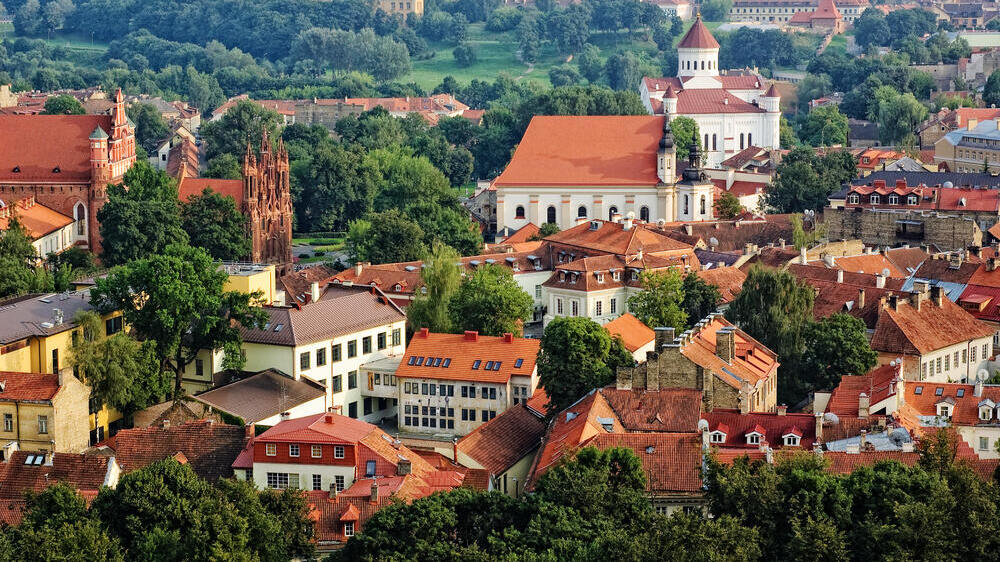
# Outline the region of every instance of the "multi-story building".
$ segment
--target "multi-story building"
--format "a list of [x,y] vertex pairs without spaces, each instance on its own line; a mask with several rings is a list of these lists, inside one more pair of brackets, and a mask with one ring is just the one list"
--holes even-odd
[[934,143],[934,161],[940,168],[956,172],[981,172],[985,171],[993,173],[1000,171],[1000,130],[998,130],[999,119],[989,119],[981,121],[971,118],[967,122],[967,127],[949,132]]
[[[801,12],[815,12],[821,0],[735,0],[730,11],[729,20],[735,22],[746,22],[784,24],[790,22],[795,15]],[[845,23],[851,24],[872,4],[867,0],[834,0],[835,7],[841,15]]]
[[96,214],[106,200],[106,186],[119,181],[135,161],[135,125],[126,117],[124,99],[119,88],[110,115],[0,115],[0,200],[34,196],[36,202],[73,218],[78,223],[73,242],[88,247],[97,253],[100,249],[100,237]]
[[952,109],[945,108],[932,115],[918,127],[917,132],[921,147],[933,148],[938,141],[950,132],[969,127],[971,121],[977,123],[1000,118],[1000,109],[994,108],[962,108]]
[[534,410],[526,403],[508,409],[492,420],[480,426],[459,440],[453,449],[453,455],[458,463],[469,468],[485,470],[489,476],[487,490],[498,491],[516,498],[523,492],[532,462],[546,428],[543,412]]
[[[441,93],[425,97],[373,98],[346,98],[324,99],[313,98],[302,100],[251,100],[245,95],[233,97],[213,111],[211,121],[219,120],[231,108],[241,100],[247,100],[277,112],[285,126],[297,123],[308,125],[319,124],[333,131],[338,119],[352,115],[357,115],[377,107],[382,107],[395,117],[404,117],[412,113],[418,113],[430,122],[435,124],[440,117],[462,116],[469,107],[456,99],[450,94]],[[395,2],[397,9],[406,2],[395,0],[379,0],[380,3],[390,7],[390,2]],[[415,4],[422,5],[423,0],[410,0]]]
[[497,337],[480,335],[474,331],[467,331],[463,334],[447,334],[431,333],[425,328],[414,335],[394,375],[388,379],[375,373],[368,390],[362,392],[381,399],[398,396],[398,426],[401,432],[453,436],[465,435],[509,408],[527,401],[537,388],[538,380],[536,364],[540,341],[536,339],[515,338],[511,333]]
[[673,328],[658,327],[654,330],[656,335],[655,350],[649,353],[646,361],[633,368],[619,370],[617,386],[622,389],[637,389],[656,390],[666,388],[686,388],[700,391],[706,412],[716,408],[737,409],[741,412],[776,412],[777,405],[778,358],[776,354],[716,313],[698,322],[689,330],[676,337]]
[[0,205],[0,234],[9,228],[10,220],[15,217],[25,229],[39,258],[44,258],[52,254],[57,254],[73,246],[78,224],[73,218],[58,212],[36,202],[33,195],[23,199]]
[[[304,377],[326,387],[328,406],[342,408],[346,416],[376,422],[394,413],[393,399],[380,400],[362,395],[361,365],[375,360],[403,354],[405,346],[404,336],[406,319],[403,311],[376,287],[327,284],[321,289],[319,283],[313,283],[304,301],[296,300],[293,306],[274,305],[263,307],[269,318],[263,327],[241,330],[246,371],[277,369],[297,380]],[[221,370],[221,361],[214,361],[210,370],[202,366],[203,376],[189,375],[192,384],[210,385],[210,374]]]
[[[74,335],[78,330],[74,318],[78,312],[94,310],[90,302],[90,289],[71,292],[50,294],[31,294],[9,299],[0,303],[0,371],[10,371],[22,373],[44,373],[72,375],[74,370],[69,367],[70,349]],[[91,443],[99,442],[122,426],[121,414],[100,404],[90,403],[89,429]],[[102,315],[106,336],[110,336],[123,329],[123,320],[118,312]]]
[[712,168],[750,146],[772,149],[779,148],[780,93],[757,74],[751,72],[723,73],[718,65],[720,45],[699,17],[678,44],[678,73],[676,77],[654,78],[644,77],[639,86],[640,95],[648,110],[655,115],[664,115],[671,119],[677,116],[689,117],[698,123],[706,166]]
[[87,425],[90,389],[71,374],[49,374],[0,371],[0,439],[4,442],[16,442],[18,448],[32,451],[81,452],[90,445]]

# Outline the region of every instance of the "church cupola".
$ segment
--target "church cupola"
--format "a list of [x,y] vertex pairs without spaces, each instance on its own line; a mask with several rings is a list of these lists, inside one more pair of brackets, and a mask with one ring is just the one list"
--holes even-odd
[[678,77],[713,76],[719,76],[718,61],[720,45],[702,21],[700,12],[694,23],[677,46],[678,58]]
[[701,168],[702,151],[700,146],[696,140],[689,148],[689,158],[688,167],[683,171],[681,181],[676,184],[677,190],[678,203],[677,220],[686,221],[694,221],[711,220],[714,215],[714,195],[715,187]]
[[766,93],[761,97],[760,102],[761,108],[768,112],[774,113],[780,111],[780,96],[774,84],[772,83]]
[[668,116],[672,116],[677,114],[678,97],[677,93],[672,84],[669,84],[663,96],[663,100],[664,113]]
[[663,134],[659,143],[659,148],[657,156],[657,174],[661,183],[670,184],[675,181],[676,155],[675,140],[670,125],[670,118],[668,115],[664,120]]

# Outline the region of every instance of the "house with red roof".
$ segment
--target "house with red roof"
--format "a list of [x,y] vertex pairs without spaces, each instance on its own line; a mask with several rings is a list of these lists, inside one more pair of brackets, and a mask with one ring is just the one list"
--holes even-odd
[[216,422],[211,419],[203,419],[172,426],[166,419],[156,426],[121,430],[106,443],[121,470],[126,473],[142,469],[156,462],[169,458],[175,458],[190,466],[199,477],[212,481],[233,476],[233,463],[253,437],[253,425],[242,427]]
[[780,94],[758,74],[746,72],[727,73],[718,67],[719,44],[699,17],[678,44],[678,73],[677,77],[657,78],[644,77],[639,86],[640,95],[647,108],[653,115],[664,115],[671,119],[679,115],[695,119],[702,135],[701,148],[705,151],[707,167],[716,168],[723,161],[752,146],[768,149],[779,149]]
[[13,443],[16,449],[39,451],[49,451],[75,453],[83,451],[89,444],[90,389],[71,374],[49,374],[0,371],[0,444]]
[[135,162],[135,126],[125,114],[124,98],[119,88],[110,114],[92,115],[20,115],[0,114],[0,200],[9,206],[16,200],[33,196],[35,201],[79,222],[82,226],[74,231],[73,242],[96,252],[100,251],[100,237],[96,214],[106,200],[107,184],[120,182],[125,173]]
[[22,450],[12,447],[0,448],[0,527],[19,525],[28,506],[24,495],[28,493],[39,493],[55,483],[64,483],[77,490],[88,505],[96,498],[102,487],[116,488],[121,472],[114,456]]
[[791,28],[796,28],[822,34],[838,34],[843,32],[845,28],[844,19],[833,0],[819,0],[815,10],[797,12],[788,20],[787,25]]
[[625,313],[617,318],[605,324],[604,327],[612,337],[620,338],[626,349],[632,354],[636,361],[645,361],[648,352],[654,351],[655,332],[644,324],[640,320],[630,313]]
[[524,492],[528,474],[533,460],[545,431],[544,412],[534,410],[526,403],[521,403],[505,411],[460,439],[455,446],[455,457],[462,466],[486,471],[488,478],[487,490],[494,490],[515,497]]
[[466,435],[508,409],[527,401],[537,389],[538,379],[536,362],[541,340],[514,337],[511,333],[496,337],[479,335],[476,331],[467,331],[463,334],[449,334],[431,333],[425,328],[414,335],[394,374],[395,386],[391,391],[397,402],[398,429],[405,433],[456,436]]
[[79,222],[73,218],[36,202],[34,195],[0,205],[0,234],[9,229],[10,221],[15,218],[24,228],[32,243],[38,257],[43,258],[51,254],[58,254],[74,245],[74,241],[80,226]]

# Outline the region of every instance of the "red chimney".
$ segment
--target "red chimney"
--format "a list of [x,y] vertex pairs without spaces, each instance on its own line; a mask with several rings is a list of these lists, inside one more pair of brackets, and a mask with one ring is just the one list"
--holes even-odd
[[513,341],[513,334],[511,333],[504,333],[503,336],[503,341],[506,343],[512,343]]
[[478,342],[478,331],[464,331],[464,340],[467,341]]
[[425,327],[421,328],[418,334],[420,338],[428,338],[429,333],[429,329]]
[[245,424],[245,439],[252,439],[255,435],[255,426],[253,423]]
[[885,188],[886,184],[885,180],[875,180],[874,183],[874,187],[877,188]]
[[334,420],[333,418],[333,414],[331,413],[327,413],[324,417],[324,422],[328,424],[332,424]]
[[907,186],[906,180],[901,178],[896,180],[895,185],[896,188],[905,189]]

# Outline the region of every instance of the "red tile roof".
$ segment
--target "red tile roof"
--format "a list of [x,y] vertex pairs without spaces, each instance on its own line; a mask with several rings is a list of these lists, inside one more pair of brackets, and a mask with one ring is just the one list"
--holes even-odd
[[540,233],[540,227],[534,224],[529,222],[509,236],[503,240],[503,244],[513,244],[517,243],[528,242],[530,238],[534,237]]
[[849,474],[861,466],[871,466],[878,462],[891,461],[896,461],[908,466],[914,466],[919,460],[919,453],[915,452],[889,451],[868,451],[855,453],[828,451],[823,453],[823,458],[829,460],[827,471],[836,474]]
[[901,271],[911,274],[919,268],[921,264],[929,258],[929,254],[921,248],[917,247],[911,248],[905,248],[901,247],[889,249],[884,252],[885,257]]
[[626,313],[613,320],[605,324],[604,327],[612,336],[616,336],[621,338],[624,345],[628,351],[633,352],[653,341],[655,337],[654,331],[643,323],[630,313]]
[[614,413],[617,421],[627,431],[649,432],[654,431],[672,433],[697,431],[702,392],[694,389],[678,388],[664,389],[657,391],[635,391],[609,387],[599,390],[600,394]]
[[[797,263],[788,264],[788,270],[799,279],[809,282],[815,281],[830,282],[836,283],[839,275],[838,270],[810,264],[804,265]],[[879,283],[878,274],[864,273],[859,273],[848,271],[843,271],[843,284],[851,285],[856,288],[860,287],[877,289]],[[904,283],[904,279],[894,278],[884,278],[883,282],[885,290],[901,291]]]
[[8,230],[11,213],[15,214],[17,218],[31,239],[36,240],[73,223],[75,219],[36,202],[33,196],[16,201],[12,206],[9,201],[7,207],[0,208],[0,231]]
[[534,116],[531,121],[508,166],[493,183],[497,186],[584,186],[588,185],[653,186],[659,182],[656,171],[656,156],[663,129],[664,116]]
[[479,382],[506,383],[512,375],[531,376],[534,371],[541,340],[503,336],[482,336],[473,331],[462,334],[447,334],[431,333],[423,330],[414,334],[396,373],[396,378],[424,378]]
[[[111,458],[106,456],[62,453],[44,453],[28,451],[15,451],[3,465],[3,470],[0,474],[0,497],[4,501],[22,499],[27,491],[39,492],[55,482],[64,482],[81,491],[98,491],[105,482]],[[44,454],[44,461],[40,464],[25,464],[28,457],[36,457]]]
[[237,208],[240,209],[243,201],[243,180],[238,180],[205,178],[183,177],[178,184],[178,188],[179,200],[186,202],[191,196],[200,196],[205,189],[208,188],[224,197],[228,196],[232,198],[236,204]]
[[130,472],[141,469],[153,463],[173,456],[182,453],[196,474],[210,481],[232,476],[234,462],[243,449],[246,441],[244,427],[215,423],[210,420],[202,420],[178,426],[166,427],[152,427],[122,430],[113,437],[110,444],[123,471]]
[[715,89],[682,89],[678,94],[677,112],[681,115],[698,114],[722,114],[745,113],[765,113],[765,110],[758,106],[745,101],[723,88]]
[[600,449],[615,447],[623,447],[631,449],[640,460],[647,480],[646,489],[653,494],[665,492],[700,492],[702,485],[700,474],[702,463],[701,440],[699,435],[691,433],[642,433],[612,434],[606,433],[595,436],[593,440],[587,443]]
[[55,397],[60,387],[58,375],[54,374],[28,373],[0,371],[0,402],[7,401],[48,401]]
[[785,448],[783,436],[793,434],[801,438],[799,446],[790,448],[811,450],[815,439],[815,417],[811,414],[792,414],[781,415],[774,413],[756,413],[742,414],[737,410],[716,408],[712,411],[702,413],[701,417],[707,421],[711,432],[722,431],[725,435],[725,442],[712,444],[731,449],[759,449],[760,445],[751,445],[747,443],[747,434],[755,432],[763,435],[762,441],[766,441],[767,445],[774,449]]
[[[834,257],[834,269],[841,269],[852,272],[859,273],[865,273],[873,275],[880,274],[890,277],[904,279],[909,277],[909,272],[904,272],[899,269],[881,253],[859,255]],[[821,260],[810,262],[809,265],[819,266],[823,266],[824,262]]]
[[541,417],[532,412],[526,405],[520,404],[508,409],[490,421],[479,426],[458,442],[458,450],[467,455],[484,467],[492,476],[501,474],[538,447],[545,430],[545,424]]
[[[752,386],[763,380],[776,375],[779,364],[776,354],[719,315],[714,315],[711,320],[700,329],[695,327],[689,343],[681,347],[681,353],[696,364],[711,371],[720,379],[740,391],[745,380]],[[729,364],[716,354],[717,334],[721,328],[730,328],[734,330],[735,348],[735,356]]]
[[549,398],[542,386],[539,385],[533,394],[526,403],[526,406],[531,410],[537,414],[544,416],[548,410]]
[[919,311],[910,303],[910,299],[899,299],[898,310],[889,305],[881,309],[871,342],[872,348],[879,352],[911,355],[924,354],[965,341],[992,336],[994,332],[993,328],[976,319],[956,304],[944,297],[940,307],[930,297],[921,303]]
[[[33,181],[61,181],[78,182],[91,180],[90,144],[89,136],[99,126],[108,134],[113,130],[111,115],[0,115],[0,181],[28,182]],[[21,172],[13,172],[18,167]]]
[[975,396],[975,385],[951,383],[936,383],[925,381],[907,381],[905,385],[904,404],[900,411],[901,422],[911,431],[920,432],[920,425],[916,421],[915,416],[937,416],[937,404],[945,400],[952,404],[951,421],[952,426],[967,426],[986,425],[995,427],[999,420],[995,415],[995,409],[991,414],[991,420],[979,420],[979,403],[987,399],[996,404],[1000,404],[1000,385],[984,385],[981,396]]
[[868,396],[871,409],[884,400],[895,395],[897,377],[901,378],[900,365],[880,365],[865,375],[855,376],[844,375],[839,384],[832,392],[826,411],[842,416],[857,416],[859,412],[859,396],[863,393]]
[[715,286],[719,289],[721,297],[721,303],[727,303],[731,302],[735,299],[742,287],[746,279],[746,274],[738,268],[732,267],[718,267],[706,270],[699,270],[696,272],[697,276],[707,283]]
[[719,44],[702,21],[699,13],[695,22],[678,44],[676,48],[714,49],[720,49]]
[[655,225],[634,222],[632,228],[625,230],[625,224],[595,219],[572,227],[549,236],[545,240],[550,243],[553,253],[566,250],[560,246],[571,246],[623,256],[632,256],[641,250],[644,254],[672,250],[694,250],[692,245],[672,238],[668,233],[657,230]]
[[966,288],[958,300],[958,304],[976,318],[980,320],[996,322],[1000,322],[1000,287],[988,287],[970,284]]

